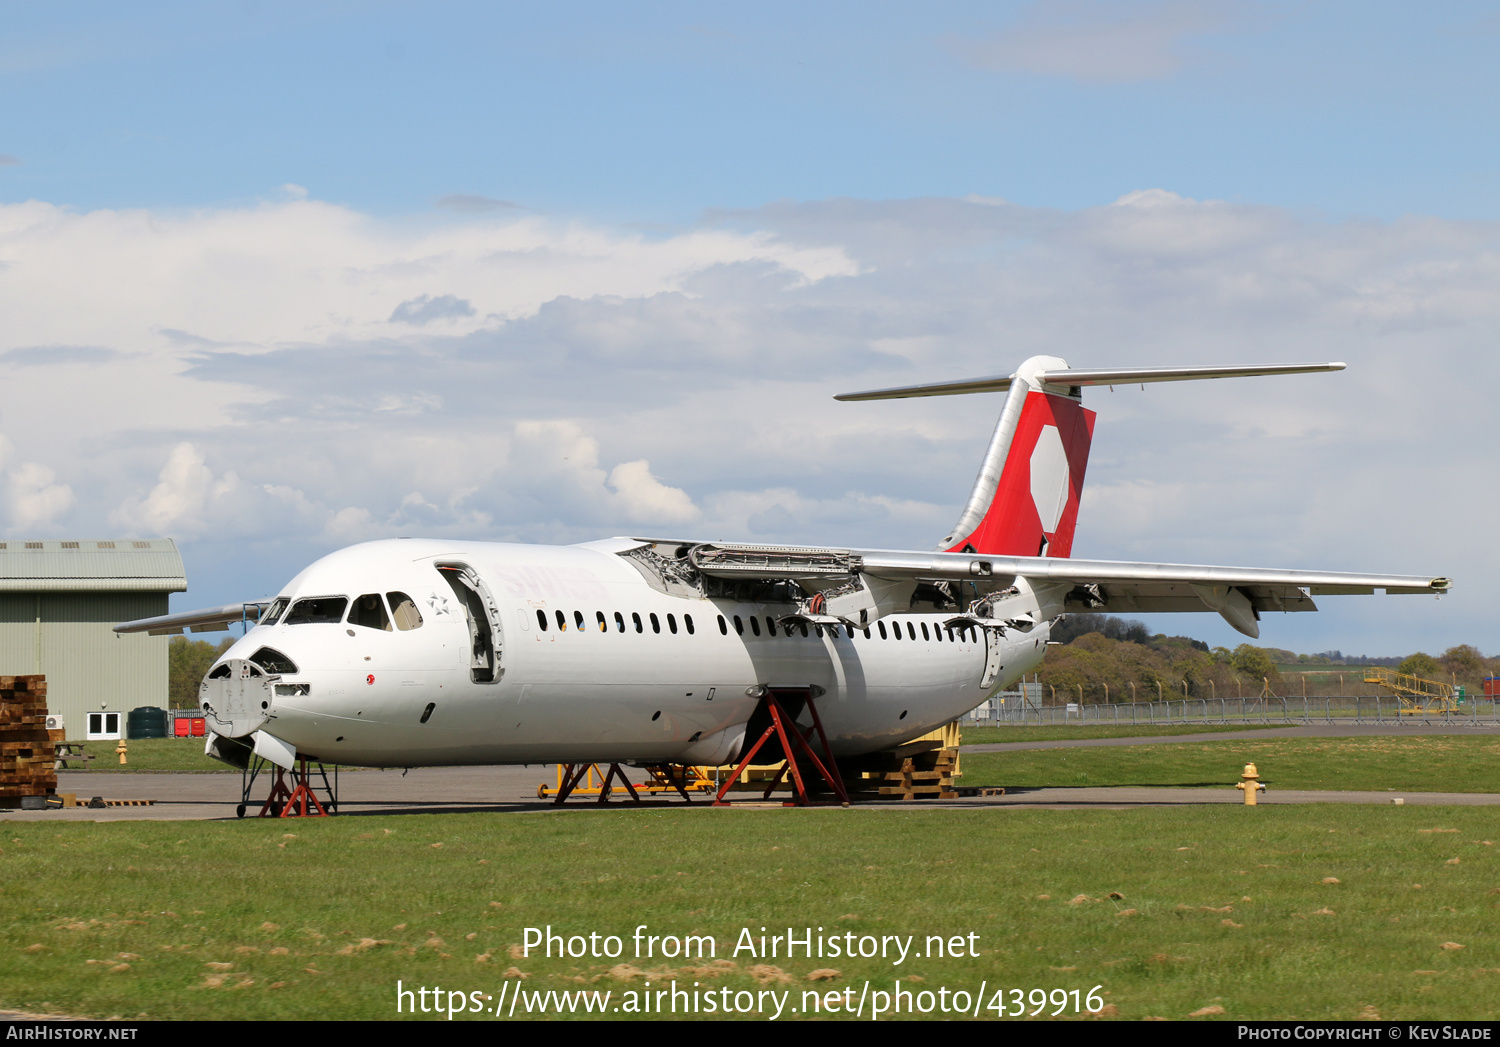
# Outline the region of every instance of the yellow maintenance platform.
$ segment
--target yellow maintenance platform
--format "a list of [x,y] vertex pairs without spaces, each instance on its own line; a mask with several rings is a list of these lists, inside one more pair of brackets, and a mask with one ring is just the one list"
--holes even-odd
[[1366,667],[1364,682],[1378,685],[1395,695],[1401,702],[1400,714],[1416,715],[1457,711],[1453,688],[1448,684],[1381,667]]

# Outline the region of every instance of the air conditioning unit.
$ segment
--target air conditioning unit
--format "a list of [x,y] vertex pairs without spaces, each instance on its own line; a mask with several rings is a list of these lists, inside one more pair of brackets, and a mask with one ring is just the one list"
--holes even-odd
[[53,731],[61,731],[65,729],[63,716],[50,714],[46,717],[45,724],[46,730]]

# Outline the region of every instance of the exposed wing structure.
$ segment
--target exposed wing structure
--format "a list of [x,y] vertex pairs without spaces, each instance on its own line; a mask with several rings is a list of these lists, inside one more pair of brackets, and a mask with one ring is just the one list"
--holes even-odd
[[1243,634],[1259,635],[1255,623],[1262,611],[1316,611],[1312,596],[1372,594],[1378,589],[1390,594],[1443,594],[1449,590],[1449,579],[1438,577],[1084,560],[1056,557],[992,556],[957,553],[708,544],[692,546],[686,557],[704,576],[725,579],[791,579],[808,589],[828,593],[826,604],[834,614],[839,601],[863,610],[867,618],[895,610],[879,598],[879,583],[971,582],[975,594],[994,594],[1023,579],[1031,588],[1061,588],[1061,612],[1217,612]]
[[811,575],[847,575],[858,572],[886,578],[989,579],[1005,585],[1017,578],[1105,585],[1123,594],[1174,585],[1220,585],[1258,587],[1286,593],[1306,589],[1313,595],[1359,595],[1382,589],[1390,593],[1440,594],[1449,590],[1449,579],[1417,576],[1086,560],[1069,558],[980,556],[956,553],[712,544],[694,545],[689,558],[700,571],[714,577],[802,578]]
[[113,631],[118,634],[146,632],[151,635],[171,635],[186,632],[223,632],[232,624],[255,623],[272,600],[263,599],[142,619],[118,624]]

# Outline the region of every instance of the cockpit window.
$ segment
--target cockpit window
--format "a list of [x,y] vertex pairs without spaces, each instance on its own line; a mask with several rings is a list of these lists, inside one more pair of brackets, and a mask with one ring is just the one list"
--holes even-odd
[[257,624],[262,625],[274,625],[285,611],[289,602],[287,598],[277,598],[268,608],[262,616]]
[[390,632],[392,627],[380,594],[372,593],[360,596],[355,600],[348,617],[349,624]]
[[298,672],[297,666],[285,655],[278,651],[268,647],[262,647],[249,659],[271,673],[279,675],[292,675]]
[[390,605],[391,613],[397,630],[407,631],[419,628],[423,624],[423,620],[415,602],[410,596],[401,592],[390,592],[386,595]]
[[281,624],[286,625],[313,624],[337,624],[342,621],[348,601],[346,597],[320,597],[298,600],[292,605]]

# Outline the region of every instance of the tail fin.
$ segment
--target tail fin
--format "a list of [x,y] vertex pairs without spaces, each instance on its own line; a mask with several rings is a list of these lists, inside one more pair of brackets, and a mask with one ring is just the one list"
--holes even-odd
[[1070,556],[1096,413],[1081,407],[1082,388],[1087,385],[1111,385],[1342,370],[1343,363],[1177,368],[1072,369],[1060,358],[1039,356],[1028,359],[1011,375],[839,395],[838,400],[863,400],[1009,390],[974,488],[956,526],[937,548],[941,551],[968,551],[997,555]]
[[939,546],[942,551],[970,551],[997,555],[1066,556],[1070,555],[1096,414],[1081,407],[1081,387],[1055,384],[1041,380],[1041,372],[1067,370],[1067,362],[1053,357],[1032,357],[1016,372],[975,486],[957,524]]

